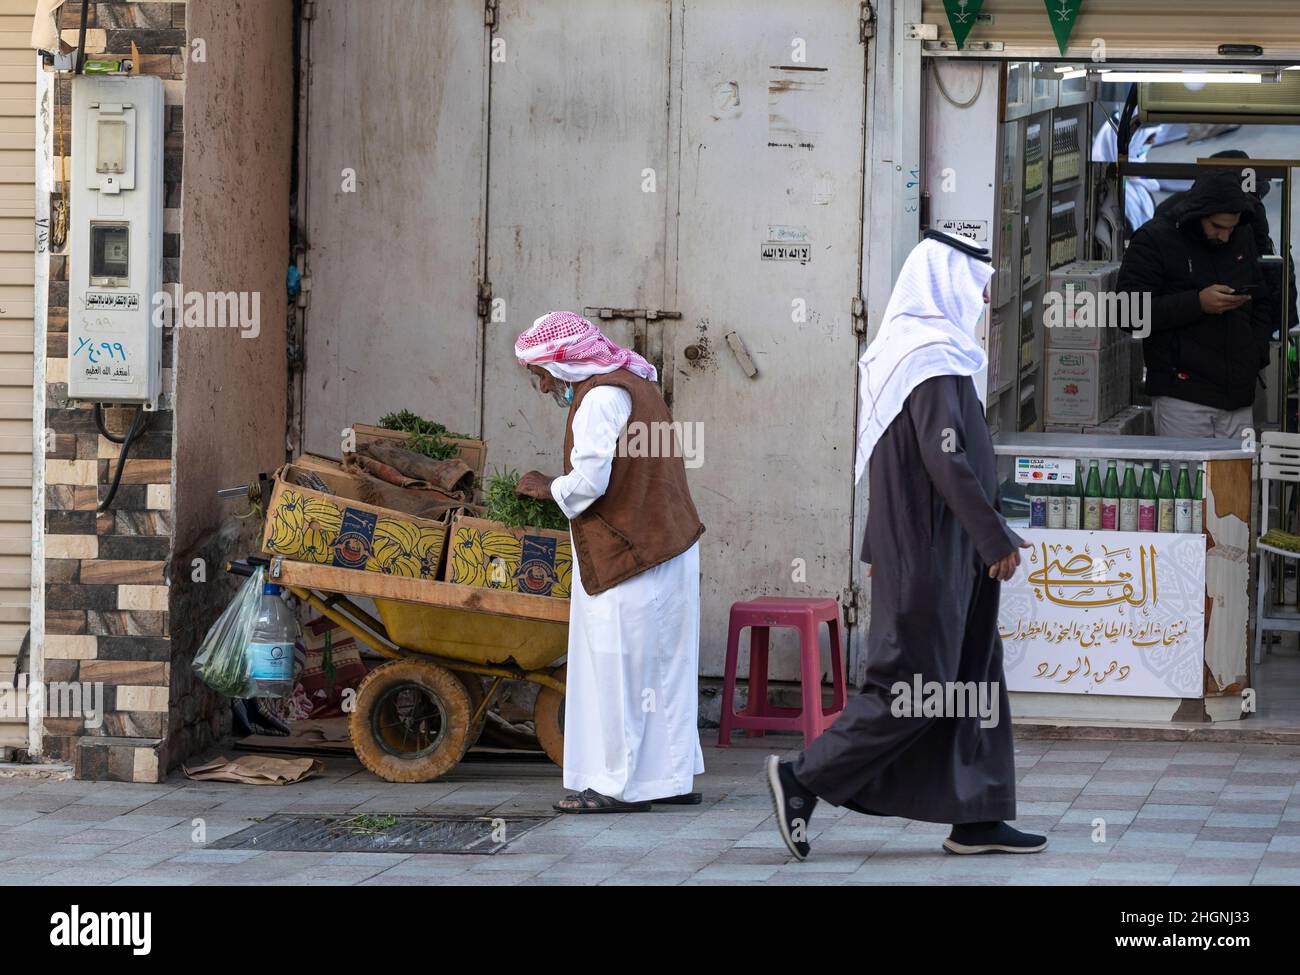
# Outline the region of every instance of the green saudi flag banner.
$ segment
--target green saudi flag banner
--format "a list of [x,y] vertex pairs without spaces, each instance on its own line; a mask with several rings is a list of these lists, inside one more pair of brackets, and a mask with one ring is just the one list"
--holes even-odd
[[944,6],[958,49],[962,49],[982,6],[983,0],[944,0]]
[[1059,50],[1063,56],[1066,52],[1070,35],[1078,17],[1083,0],[1044,0],[1053,31],[1057,41]]

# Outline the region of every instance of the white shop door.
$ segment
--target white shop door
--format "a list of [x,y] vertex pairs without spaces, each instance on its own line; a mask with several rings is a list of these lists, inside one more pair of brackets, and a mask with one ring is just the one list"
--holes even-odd
[[[677,203],[670,172],[673,143],[669,130],[671,3],[667,0],[642,0],[613,4],[592,0],[501,0],[494,33],[499,58],[492,63],[488,255],[489,279],[498,315],[486,325],[483,403],[489,465],[560,472],[565,412],[533,391],[512,354],[515,338],[548,310],[665,309],[667,224]],[[614,341],[633,345],[634,324],[626,317],[600,322]]]
[[382,414],[405,408],[442,421],[455,431],[476,433],[480,425],[481,338],[477,302],[482,259],[486,133],[487,35],[483,0],[386,0],[382,3],[317,0],[308,29],[306,185],[298,190],[305,203],[310,301],[306,324],[302,414],[304,449],[338,457],[342,428],[356,422],[377,423]]
[[[702,548],[702,675],[721,675],[730,604],[762,594],[839,596],[849,585],[857,540],[852,538],[858,336],[853,329],[853,297],[859,294],[862,221],[865,63],[856,2],[808,0],[797,5],[765,5],[761,18],[742,0],[688,3],[684,43],[678,293],[686,318],[671,343],[675,420],[704,422],[703,465],[691,472],[692,490],[707,530]],[[798,660],[786,649],[773,660],[773,677],[797,678]],[[745,348],[758,372],[751,379],[727,339],[728,332]]]

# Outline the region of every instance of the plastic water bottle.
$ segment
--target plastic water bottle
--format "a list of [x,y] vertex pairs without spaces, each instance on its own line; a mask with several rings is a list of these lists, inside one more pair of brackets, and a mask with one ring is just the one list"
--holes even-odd
[[297,619],[281,597],[281,586],[267,581],[263,588],[258,614],[246,652],[250,679],[256,688],[255,697],[286,698],[292,694],[294,679],[294,645],[302,635]]

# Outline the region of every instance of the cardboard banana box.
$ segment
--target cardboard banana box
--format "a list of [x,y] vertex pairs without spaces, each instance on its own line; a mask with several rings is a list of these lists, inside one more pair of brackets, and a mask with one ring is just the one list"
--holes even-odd
[[572,548],[569,533],[539,528],[511,528],[501,523],[461,514],[453,519],[448,550],[447,582],[562,598],[569,598],[572,574]]
[[288,464],[278,471],[268,504],[262,546],[265,553],[320,564],[434,581],[439,579],[448,527],[445,522],[426,519],[358,500],[359,481],[349,475]]

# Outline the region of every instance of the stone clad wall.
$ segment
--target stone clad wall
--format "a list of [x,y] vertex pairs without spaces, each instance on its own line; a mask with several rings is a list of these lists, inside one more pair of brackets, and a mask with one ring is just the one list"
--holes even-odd
[[[112,509],[100,514],[95,510],[115,470],[120,448],[97,433],[92,406],[67,403],[68,254],[66,249],[50,257],[49,312],[47,329],[45,574],[46,634],[43,649],[46,685],[63,681],[102,686],[104,715],[99,727],[88,727],[83,717],[45,717],[42,757],[74,764],[81,778],[155,782],[163,770],[159,755],[168,730],[172,648],[169,636],[168,589],[173,527],[172,466],[173,444],[173,336],[163,336],[163,400],[144,434],[132,447]],[[139,72],[165,78],[165,193],[164,282],[179,280],[184,75],[186,67],[185,3],[91,3],[87,26],[106,31],[106,54],[128,55],[133,40],[140,54]],[[71,82],[62,76],[56,82],[64,153],[75,158],[71,137]],[[134,407],[108,411],[108,427],[119,435],[133,419]],[[79,22],[80,3],[68,3],[60,19],[65,27]]]
[[[41,757],[73,764],[79,778],[154,782],[189,756],[215,745],[230,729],[230,703],[199,682],[190,665],[208,627],[230,600],[240,580],[223,572],[226,559],[257,551],[261,526],[244,501],[218,501],[214,490],[247,482],[283,463],[289,378],[286,348],[288,233],[294,114],[293,0],[179,0],[174,3],[100,2],[90,4],[89,28],[104,30],[106,52],[129,55],[133,40],[140,54],[140,72],[166,79],[164,287],[177,286],[181,295],[256,294],[261,304],[256,337],[229,328],[181,326],[163,334],[163,399],[144,436],[133,445],[111,512],[95,512],[115,471],[120,448],[97,433],[92,406],[67,404],[68,256],[63,252],[50,257],[46,406],[45,635],[42,649],[45,683],[74,682],[103,691],[104,719],[97,728],[75,717],[46,716]],[[70,82],[58,81],[65,152],[70,146]],[[109,411],[108,426],[120,435],[134,418],[135,407]],[[77,24],[81,6],[69,2],[62,13],[62,26]]]

